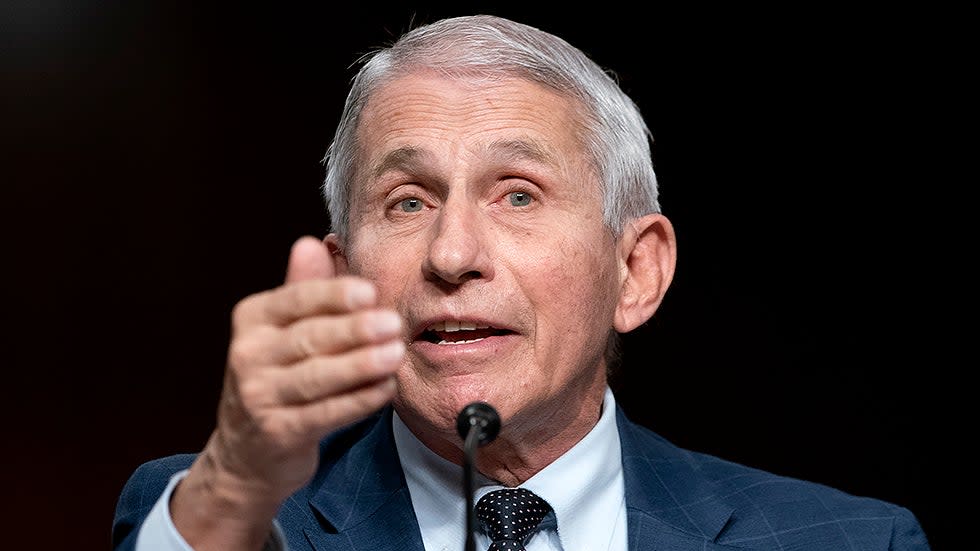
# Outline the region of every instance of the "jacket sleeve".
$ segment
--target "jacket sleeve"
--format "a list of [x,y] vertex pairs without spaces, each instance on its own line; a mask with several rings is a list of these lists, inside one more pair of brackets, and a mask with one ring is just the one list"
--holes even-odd
[[905,508],[899,508],[899,511],[895,518],[891,542],[889,547],[890,551],[931,551],[926,535],[920,523],[914,514],[909,510]]
[[188,468],[194,459],[194,454],[181,454],[151,461],[139,466],[126,482],[117,501],[111,533],[113,551],[135,551],[136,541],[142,524],[166,489],[174,475]]

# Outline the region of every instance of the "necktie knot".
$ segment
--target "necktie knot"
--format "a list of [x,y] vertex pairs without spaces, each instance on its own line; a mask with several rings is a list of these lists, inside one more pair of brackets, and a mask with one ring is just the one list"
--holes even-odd
[[475,511],[477,518],[481,521],[486,532],[494,542],[487,551],[524,550],[523,541],[553,509],[548,503],[532,492],[523,488],[509,488],[490,492],[478,501]]

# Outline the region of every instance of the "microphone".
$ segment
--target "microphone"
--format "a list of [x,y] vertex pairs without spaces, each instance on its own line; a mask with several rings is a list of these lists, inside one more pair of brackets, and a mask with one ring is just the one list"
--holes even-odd
[[476,448],[487,444],[494,440],[499,432],[501,424],[499,415],[493,407],[485,402],[477,401],[469,404],[463,408],[457,417],[457,429],[459,434],[464,441],[464,468],[463,475],[464,495],[467,513],[466,520],[467,535],[466,536],[465,551],[475,551],[475,540],[474,536],[476,521],[473,505],[474,490],[473,485],[473,474]]

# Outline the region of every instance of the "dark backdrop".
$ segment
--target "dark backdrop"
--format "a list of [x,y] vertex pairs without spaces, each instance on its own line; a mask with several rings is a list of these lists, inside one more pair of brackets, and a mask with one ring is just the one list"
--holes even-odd
[[239,298],[280,283],[289,246],[300,234],[324,235],[328,222],[318,193],[324,156],[358,56],[414,25],[445,15],[486,12],[509,16],[563,36],[611,70],[645,113],[653,133],[664,212],[674,221],[679,239],[679,270],[662,308],[649,324],[624,338],[624,367],[616,386],[626,412],[678,444],[759,467],[899,503],[916,512],[938,550],[953,543],[951,497],[960,493],[956,465],[959,374],[971,361],[951,352],[950,306],[959,308],[950,256],[952,233],[936,229],[953,199],[930,152],[937,136],[920,126],[943,109],[943,95],[930,94],[942,70],[925,50],[932,42],[920,32],[933,21],[918,13],[857,12],[824,6],[787,11],[648,7],[641,11],[613,6],[552,12],[474,4],[464,10],[367,5],[345,10],[276,4],[196,6],[191,2],[70,3],[14,1],[0,11],[3,221],[5,342],[4,542],[48,549],[107,549],[116,494],[137,464],[160,455],[198,450],[209,435],[222,376],[230,309]]

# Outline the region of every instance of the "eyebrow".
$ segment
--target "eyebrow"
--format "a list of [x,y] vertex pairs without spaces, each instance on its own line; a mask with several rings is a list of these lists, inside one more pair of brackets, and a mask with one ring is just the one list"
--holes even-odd
[[389,171],[396,170],[411,173],[419,172],[424,164],[435,156],[429,151],[418,147],[410,146],[404,146],[393,150],[385,154],[372,171],[375,178]]
[[518,138],[520,139],[508,139],[496,140],[490,143],[486,149],[493,154],[499,156],[499,160],[512,162],[523,161],[531,161],[536,163],[554,166],[558,164],[554,156],[538,142],[530,139]]
[[[554,166],[558,164],[554,156],[539,143],[530,139],[518,138],[494,140],[488,144],[484,148],[496,162],[501,163],[525,162],[529,161],[550,166]],[[432,162],[435,156],[431,151],[420,147],[412,146],[403,146],[386,153],[376,165],[372,171],[373,177],[378,177],[389,171],[395,170],[410,173],[417,173],[424,172],[424,166]]]

